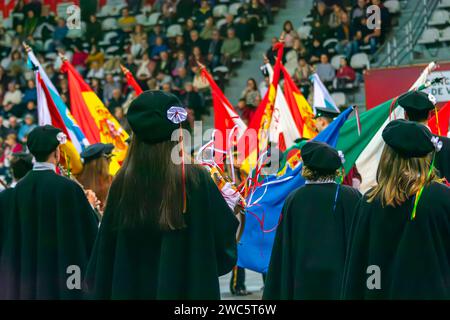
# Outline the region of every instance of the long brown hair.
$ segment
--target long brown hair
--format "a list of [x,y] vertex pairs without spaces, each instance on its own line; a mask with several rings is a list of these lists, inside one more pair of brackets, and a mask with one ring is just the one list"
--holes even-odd
[[377,186],[368,192],[368,202],[372,202],[379,196],[383,207],[390,206],[396,207],[400,205],[417,193],[422,186],[427,185],[434,181],[438,180],[434,169],[428,177],[431,161],[431,155],[420,158],[406,158],[401,156],[390,147],[385,144],[377,172]]
[[77,180],[82,184],[85,189],[89,189],[95,192],[96,196],[101,202],[102,206],[104,206],[109,188],[111,184],[112,178],[109,172],[109,160],[104,157],[100,157],[84,164],[82,172],[77,176]]
[[[126,159],[114,180],[108,198],[106,211],[110,207],[118,213],[115,217],[115,224],[118,228],[125,227],[133,227],[148,224],[161,230],[174,230],[181,229],[186,226],[183,214],[182,181],[182,172],[180,164],[175,164],[171,158],[172,151],[177,147],[177,142],[169,141],[149,145],[133,135]],[[193,165],[186,165],[186,187],[196,182],[196,172]]]

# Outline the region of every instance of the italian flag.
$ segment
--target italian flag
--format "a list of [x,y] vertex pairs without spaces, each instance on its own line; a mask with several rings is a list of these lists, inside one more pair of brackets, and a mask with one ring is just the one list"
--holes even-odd
[[[398,96],[372,109],[361,114],[360,118],[361,128],[361,134],[358,136],[357,122],[356,118],[348,119],[340,130],[336,149],[343,151],[346,160],[344,166],[347,174],[355,164],[362,178],[360,190],[363,194],[376,184],[376,174],[378,166],[384,146],[384,142],[382,138],[382,132],[387,124],[391,121],[397,119],[404,118],[404,109],[400,107],[396,103]],[[428,76],[436,66],[433,61],[425,69],[417,80],[410,89],[410,91],[415,90],[426,83]]]

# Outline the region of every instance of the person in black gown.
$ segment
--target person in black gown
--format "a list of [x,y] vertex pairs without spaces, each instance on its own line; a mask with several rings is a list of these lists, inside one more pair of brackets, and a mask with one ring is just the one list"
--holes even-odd
[[[422,124],[428,128],[428,121],[430,112],[434,113],[436,98],[421,91],[413,91],[405,94],[398,99],[398,104],[404,108],[406,113],[408,120]],[[450,182],[450,138],[443,136],[439,136],[439,139],[442,143],[442,148],[439,153],[436,154],[436,168],[438,171],[438,175]],[[440,119],[440,121],[448,121],[448,119]]]
[[404,120],[395,120],[387,125],[382,134],[385,144],[377,173],[377,185],[366,193],[364,197],[359,203],[351,229],[350,242],[346,263],[342,295],[342,299],[450,299],[450,189],[439,181],[432,165],[434,154],[443,146],[424,125]]
[[171,141],[172,136],[188,115],[175,95],[159,91],[145,91],[131,102],[127,115],[133,134],[127,157],[113,182],[107,198],[105,211],[86,276],[87,297],[91,299],[220,299],[219,281],[218,277],[229,272],[236,263],[236,232],[239,223],[205,168],[195,165],[182,165],[177,146],[178,141]]
[[27,142],[28,147],[35,159],[32,171],[28,172],[13,188],[0,193],[0,299],[79,299],[83,297],[81,283],[88,261],[97,231],[97,224],[94,212],[83,191],[77,183],[55,173],[60,157],[59,145],[65,142],[66,136],[58,129],[47,125],[37,127],[30,132]]
[[302,173],[306,180],[306,184],[289,195],[283,207],[281,223],[277,230],[268,273],[266,279],[263,298],[288,300],[293,299],[339,299],[343,274],[348,235],[354,210],[360,198],[360,193],[353,188],[339,184],[335,182],[342,164],[341,158],[338,151],[324,143],[312,141],[305,144],[301,150],[304,167]]

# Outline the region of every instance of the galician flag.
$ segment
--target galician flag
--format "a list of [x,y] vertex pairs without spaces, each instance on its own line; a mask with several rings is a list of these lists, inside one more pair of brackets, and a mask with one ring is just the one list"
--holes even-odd
[[316,107],[330,109],[340,112],[339,108],[336,105],[330,94],[322,82],[317,74],[315,72],[310,78],[313,83],[314,87],[314,100],[313,105],[314,111]]

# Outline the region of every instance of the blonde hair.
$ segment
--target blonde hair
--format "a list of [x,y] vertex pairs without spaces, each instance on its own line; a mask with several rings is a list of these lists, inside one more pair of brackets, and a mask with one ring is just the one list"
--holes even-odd
[[388,206],[396,207],[402,204],[419,191],[421,187],[429,184],[433,181],[438,181],[434,168],[429,173],[431,162],[431,154],[421,158],[406,158],[401,156],[390,147],[386,145],[383,150],[377,172],[377,186],[367,193],[369,203],[373,202],[379,196],[383,207]]
[[329,180],[334,179],[340,176],[342,172],[338,169],[334,171],[330,172],[322,172],[315,170],[312,169],[305,165],[303,165],[302,172],[302,176],[307,180],[314,181],[325,180]]
[[78,175],[77,180],[82,184],[84,188],[94,191],[97,197],[101,202],[104,206],[108,191],[112,181],[112,177],[109,173],[109,160],[103,156],[88,162],[84,164],[82,172]]

